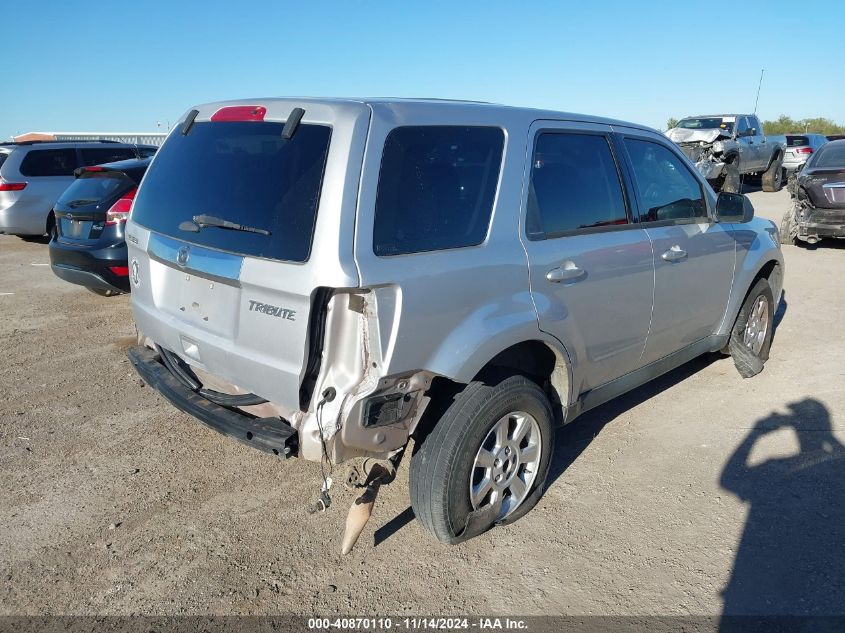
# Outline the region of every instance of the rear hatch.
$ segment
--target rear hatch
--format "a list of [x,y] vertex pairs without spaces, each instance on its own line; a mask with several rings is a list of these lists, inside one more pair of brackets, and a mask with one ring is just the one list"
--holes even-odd
[[785,135],[786,145],[785,162],[790,163],[797,163],[805,161],[813,152],[809,138],[803,135]]
[[[59,199],[54,207],[58,241],[82,246],[93,245],[99,241],[108,226],[116,225],[124,220],[137,188],[137,181],[120,168],[98,167],[87,167],[76,170],[76,178]],[[121,212],[123,219],[118,219]]]
[[[306,105],[316,123],[305,117],[289,138],[283,138],[284,119],[269,120],[277,111],[286,119],[292,107],[270,102],[265,106],[205,106],[192,124],[181,123],[156,154],[137,197],[127,231],[135,318],[140,332],[195,367],[278,404],[298,410],[300,403],[299,390],[309,352],[309,319],[312,297],[321,296],[319,286],[358,284],[339,264],[339,249],[351,252],[351,227],[346,235],[338,227],[354,221],[354,194],[358,185],[344,187],[352,130],[338,125],[331,108]],[[331,147],[338,157],[331,160]],[[366,138],[361,134],[360,151]]]

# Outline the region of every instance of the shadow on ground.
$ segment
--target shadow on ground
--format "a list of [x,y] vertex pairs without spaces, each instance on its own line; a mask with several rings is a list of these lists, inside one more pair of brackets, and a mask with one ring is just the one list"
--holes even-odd
[[[774,413],[758,421],[726,463],[720,479],[721,486],[749,504],[748,517],[739,544],[731,577],[723,593],[725,616],[745,615],[790,616],[845,615],[845,457],[845,447],[833,436],[830,415],[826,407],[816,399],[807,399],[789,405],[787,414]],[[789,428],[797,437],[800,451],[792,456],[771,458],[754,465],[749,465],[749,458],[756,443],[767,434]],[[728,617],[723,623],[722,630],[736,630]],[[809,630],[819,630],[820,622],[805,622]],[[845,620],[839,620],[838,625],[845,625]],[[794,630],[804,630],[803,624]]]

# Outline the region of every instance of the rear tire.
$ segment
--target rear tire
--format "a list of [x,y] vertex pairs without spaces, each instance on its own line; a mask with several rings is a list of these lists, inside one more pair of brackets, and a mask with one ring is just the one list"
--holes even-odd
[[779,155],[774,158],[766,171],[762,174],[761,178],[762,190],[765,192],[777,192],[782,188],[783,178],[782,161],[782,157]]
[[55,217],[53,212],[51,211],[48,216],[46,227],[46,233],[48,241],[56,240],[57,234],[57,230]]
[[[452,403],[412,457],[410,476],[411,504],[418,521],[441,542],[451,544],[462,542],[501,522],[509,523],[521,517],[535,505],[545,484],[554,444],[553,417],[549,400],[539,386],[522,376],[510,376],[495,385],[474,381],[456,395]],[[490,508],[490,519],[480,526],[469,529],[471,512],[479,515]],[[471,490],[476,491],[474,504]]]
[[767,279],[759,279],[750,290],[737,317],[729,339],[728,349],[741,376],[747,378],[757,375],[763,370],[764,362],[768,360],[772,338],[775,307],[772,291]]

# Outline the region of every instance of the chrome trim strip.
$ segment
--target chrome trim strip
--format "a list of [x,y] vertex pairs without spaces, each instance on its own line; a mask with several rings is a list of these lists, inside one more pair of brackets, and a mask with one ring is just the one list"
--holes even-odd
[[845,188],[845,182],[837,182],[833,183],[827,183],[823,185],[823,188]]
[[244,257],[202,247],[166,236],[151,232],[148,244],[148,253],[151,258],[177,270],[195,274],[210,279],[233,286],[240,287],[239,277]]

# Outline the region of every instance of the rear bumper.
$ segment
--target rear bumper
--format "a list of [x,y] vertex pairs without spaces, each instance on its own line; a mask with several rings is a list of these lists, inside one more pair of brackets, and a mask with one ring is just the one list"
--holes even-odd
[[797,223],[798,227],[798,232],[797,237],[800,239],[805,239],[809,237],[845,237],[845,210],[814,209],[809,211],[803,219],[799,219]]
[[109,267],[127,267],[127,251],[125,242],[110,243],[89,248],[52,240],[49,247],[52,270],[57,276],[68,282],[87,287],[124,292],[130,292],[129,276],[116,275]]
[[782,167],[789,172],[795,171],[802,167],[807,160],[807,158],[796,160],[783,159]]
[[257,418],[239,411],[217,405],[184,386],[161,362],[157,353],[145,346],[136,346],[129,349],[127,355],[144,382],[156,390],[178,409],[194,417],[217,432],[233,438],[254,448],[286,458],[295,456],[298,448],[298,432],[281,418]]
[[804,223],[799,225],[799,229],[797,235],[798,239],[805,239],[812,236],[819,237],[834,237],[841,238],[845,237],[845,224],[836,225],[817,223]]

